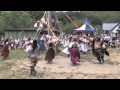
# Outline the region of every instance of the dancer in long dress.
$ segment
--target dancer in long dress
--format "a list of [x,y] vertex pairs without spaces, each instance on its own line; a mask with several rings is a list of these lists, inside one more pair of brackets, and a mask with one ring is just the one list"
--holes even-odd
[[66,54],[70,54],[70,52],[68,50],[68,45],[65,49],[64,48],[62,52]]
[[76,38],[75,39],[74,37],[73,42],[70,43],[68,47],[68,49],[70,53],[70,59],[73,64],[77,64],[75,63],[80,62],[80,56],[79,45]]
[[49,46],[45,57],[45,60],[48,61],[48,62],[50,65],[55,57],[55,52],[53,48],[53,43],[51,42],[49,42]]
[[69,59],[67,60],[71,63],[70,57],[70,53],[68,47],[68,45],[65,49],[64,48],[62,52],[65,54],[67,54],[67,55]]
[[88,50],[88,47],[86,42],[82,41],[81,42],[80,47],[82,48],[80,49],[85,55]]
[[3,55],[3,60],[7,58],[8,56],[9,58],[9,45],[8,41],[10,40],[6,39],[3,46],[1,54],[2,57]]

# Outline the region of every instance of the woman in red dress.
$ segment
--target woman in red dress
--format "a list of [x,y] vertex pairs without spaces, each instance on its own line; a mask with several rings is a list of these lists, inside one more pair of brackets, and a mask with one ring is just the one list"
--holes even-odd
[[7,39],[4,44],[2,49],[1,56],[3,56],[3,60],[7,58],[8,56],[9,58],[9,49],[8,44],[9,46],[8,41],[8,39]]

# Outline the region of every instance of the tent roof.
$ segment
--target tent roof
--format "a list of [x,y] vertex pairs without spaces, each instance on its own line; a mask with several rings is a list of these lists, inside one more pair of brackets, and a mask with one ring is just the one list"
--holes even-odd
[[89,23],[87,19],[86,18],[85,22],[80,28],[76,29],[75,30],[75,31],[80,32],[81,31],[92,32],[96,31],[96,29],[92,27]]

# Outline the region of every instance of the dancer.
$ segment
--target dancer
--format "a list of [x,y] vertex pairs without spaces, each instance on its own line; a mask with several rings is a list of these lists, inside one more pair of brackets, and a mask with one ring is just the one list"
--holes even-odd
[[96,39],[90,40],[92,39],[88,38],[84,33],[84,37],[92,42],[92,49],[93,53],[95,56],[96,57],[97,57],[98,62],[99,60],[99,64],[104,63],[104,53],[109,56],[109,53],[107,51],[106,46],[101,40],[100,36],[97,36]]
[[6,39],[5,41],[2,49],[1,56],[3,56],[3,60],[7,58],[8,56],[9,58],[9,42],[8,44],[9,39]]
[[28,45],[30,46],[26,48],[26,52],[28,52],[28,57],[30,60],[31,64],[30,69],[31,67],[31,75],[35,76],[37,72],[35,69],[36,63],[37,65],[38,58],[36,57],[38,57],[40,53],[39,50],[39,46],[37,44],[37,40],[33,40],[33,41],[32,45]]
[[88,46],[87,41],[84,37],[81,41],[80,47],[81,45],[81,51],[84,53],[82,54],[86,54],[88,50]]
[[55,52],[53,48],[53,43],[51,42],[49,42],[48,47],[47,54],[46,52],[45,60],[48,61],[48,62],[50,65],[55,57]]
[[76,38],[75,39],[74,37],[73,42],[70,43],[68,47],[68,49],[70,53],[70,59],[73,64],[77,64],[75,63],[80,62],[80,56],[79,45]]

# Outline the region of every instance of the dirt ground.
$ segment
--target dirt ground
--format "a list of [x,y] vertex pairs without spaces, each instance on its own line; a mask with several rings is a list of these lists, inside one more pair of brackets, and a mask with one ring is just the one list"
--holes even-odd
[[[52,64],[48,64],[44,59],[44,54],[40,55],[38,63],[36,69],[38,72],[36,76],[34,77],[28,77],[29,80],[29,78],[38,79],[120,79],[120,53],[113,52],[109,57],[107,56],[105,56],[105,63],[103,64],[98,64],[98,62],[94,56],[91,60],[86,60],[83,58],[81,58],[81,62],[78,62],[77,65],[71,65],[73,64],[69,63],[68,58],[66,55],[57,55],[53,61],[53,63]],[[29,67],[29,60],[26,58],[25,60],[17,61],[15,65],[11,68],[11,71],[23,70],[27,70],[27,74],[31,73],[30,72]],[[83,57],[87,57],[87,54],[86,56]]]

